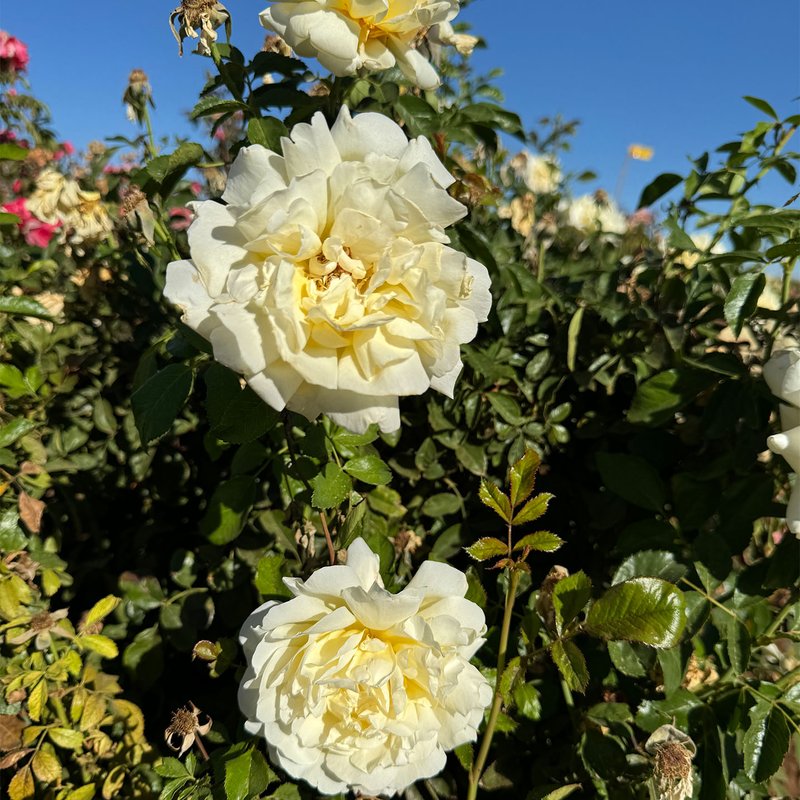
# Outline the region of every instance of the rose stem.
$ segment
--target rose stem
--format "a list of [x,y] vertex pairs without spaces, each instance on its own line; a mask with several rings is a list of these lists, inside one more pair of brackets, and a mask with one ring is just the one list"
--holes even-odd
[[[520,572],[512,568],[506,594],[506,600],[499,645],[496,676],[493,703],[478,755],[469,774],[469,787],[467,800],[473,800],[477,797],[478,785],[490,748],[495,728],[502,704],[502,695],[500,691],[500,684],[505,666],[510,627],[517,586],[520,578]],[[511,551],[511,527],[509,523],[509,558]]]

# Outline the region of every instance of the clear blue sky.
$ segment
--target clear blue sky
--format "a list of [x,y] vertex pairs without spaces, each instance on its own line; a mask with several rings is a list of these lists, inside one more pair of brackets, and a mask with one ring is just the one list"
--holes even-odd
[[[499,82],[510,109],[517,111],[529,127],[542,117],[560,114],[583,121],[571,152],[563,161],[572,172],[590,168],[599,174],[599,184],[613,191],[628,144],[636,141],[655,147],[655,159],[649,163],[632,163],[622,200],[630,210],[642,186],[661,171],[686,171],[686,158],[723,143],[759,120],[759,113],[740,99],[746,94],[767,98],[782,115],[797,113],[800,90],[800,4],[795,0],[691,0],[631,1],[476,0],[461,15],[489,45],[473,58],[480,72],[499,65],[505,73]],[[154,121],[157,135],[188,131],[183,113],[190,109],[211,62],[188,52],[181,60],[167,24],[173,0],[83,0],[72,2],[2,1],[0,27],[28,42],[31,54],[30,79],[34,93],[50,105],[58,132],[81,148],[91,139],[132,132],[120,100],[131,68],[140,67],[150,75],[157,104]],[[226,4],[233,16],[233,42],[249,56],[259,48],[264,36],[256,15],[267,4],[258,0],[230,0]],[[783,203],[797,191],[776,179],[767,188],[770,202]]]

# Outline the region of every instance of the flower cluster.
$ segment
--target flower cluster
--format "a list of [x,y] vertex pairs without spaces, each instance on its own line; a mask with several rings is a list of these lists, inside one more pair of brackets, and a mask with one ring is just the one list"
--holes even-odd
[[[764,377],[770,389],[776,397],[783,401],[780,409],[783,432],[770,436],[768,440],[768,447],[772,452],[782,455],[795,473],[800,475],[800,348],[792,348],[777,352],[764,366]],[[788,529],[800,537],[800,488],[796,485],[792,491],[786,513]]]
[[467,209],[445,191],[454,182],[423,137],[409,142],[399,125],[383,115],[368,113],[352,118],[345,106],[331,130],[320,113],[308,124],[298,124],[282,143],[282,156],[255,145],[242,150],[234,162],[223,198],[227,205],[212,201],[192,204],[197,217],[188,231],[191,258],[168,266],[165,296],[184,310],[184,322],[211,341],[216,359],[245,376],[251,387],[273,408],[294,410],[312,419],[324,412],[344,427],[360,432],[376,422],[384,432],[399,428],[398,396],[422,394],[431,387],[450,396],[461,368],[460,345],[475,338],[478,323],[486,320],[491,303],[486,267],[449,247],[444,229],[465,215]]
[[468,583],[464,574],[446,564],[427,561],[401,593],[391,594],[384,589],[378,570],[378,556],[359,538],[349,547],[346,564],[319,569],[306,581],[284,579],[295,597],[286,603],[267,603],[248,617],[239,636],[249,663],[239,691],[239,704],[248,721],[245,726],[250,733],[265,736],[272,759],[291,775],[308,781],[326,795],[351,790],[369,795],[394,794],[417,780],[436,775],[445,765],[445,752],[476,738],[485,707],[492,701],[491,686],[469,660],[483,643],[484,614],[478,606],[464,598]]
[[27,47],[22,41],[4,31],[0,30],[0,72],[15,74],[26,70],[29,62],[29,55]]
[[456,39],[449,23],[459,12],[459,0],[352,0],[346,3],[339,0],[278,0],[260,14],[262,25],[280,35],[301,57],[314,57],[336,76],[353,75],[360,71],[378,71],[398,66],[409,80],[425,90],[439,86],[439,78],[434,68],[416,46],[430,27],[444,25],[439,38],[443,43],[452,43],[466,53],[474,44],[469,37]]
[[584,195],[572,200],[565,208],[568,224],[585,234],[601,234],[624,235],[628,227],[626,216],[617,207],[615,203],[603,193],[597,193],[601,195]]

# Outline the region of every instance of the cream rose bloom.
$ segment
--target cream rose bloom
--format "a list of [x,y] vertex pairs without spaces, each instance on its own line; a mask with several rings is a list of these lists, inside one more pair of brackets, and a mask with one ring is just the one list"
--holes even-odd
[[260,14],[262,26],[278,34],[302,57],[316,57],[326,69],[339,76],[356,74],[359,70],[380,71],[397,65],[408,79],[423,89],[433,89],[439,85],[439,78],[431,64],[415,47],[417,41],[431,26],[449,23],[459,12],[459,0],[279,0]]
[[704,231],[693,233],[690,237],[697,251],[682,251],[675,261],[683,265],[688,269],[694,268],[704,254],[721,254],[727,252],[723,243],[719,241],[712,245],[713,238],[711,234]]
[[[792,348],[777,352],[764,366],[763,375],[772,393],[786,404],[781,405],[781,421],[784,431],[769,437],[767,443],[770,450],[784,458],[796,475],[800,475],[800,348]],[[796,477],[786,512],[787,527],[800,538],[800,478]]]
[[551,158],[544,156],[537,156],[523,150],[522,157],[519,161],[518,173],[529,189],[536,195],[550,194],[558,188],[562,175],[557,163]]
[[378,569],[378,558],[360,538],[349,547],[346,564],[318,569],[307,581],[283,579],[296,597],[284,603],[266,603],[246,620],[239,636],[249,663],[238,694],[247,732],[265,737],[272,760],[290,775],[308,782],[326,795],[350,790],[368,795],[392,795],[420,779],[436,775],[445,767],[445,752],[473,739],[494,692],[479,670],[468,662],[484,642],[485,622],[481,608],[464,598],[468,586],[465,574],[445,564],[427,561],[403,590],[396,595],[384,590]]
[[423,137],[409,142],[400,128],[386,116],[370,113],[352,118],[345,107],[330,131],[321,113],[294,128],[278,155],[258,145],[243,149],[234,161],[223,198],[227,206],[212,200],[193,204],[197,217],[188,232],[192,261],[173,262],[167,269],[165,296],[184,310],[183,320],[211,342],[216,360],[244,375],[252,388],[274,409],[291,408],[311,419],[324,412],[343,427],[362,433],[373,422],[386,432],[399,428],[398,396],[421,394],[431,387],[450,396],[461,367],[460,344],[472,340],[491,308],[490,279],[484,266],[447,246],[445,228],[466,214],[465,207],[446,193],[453,180]]
[[565,208],[569,225],[586,234],[598,233],[623,235],[627,230],[627,221],[624,215],[610,199],[599,201],[594,195],[585,195],[571,201]]

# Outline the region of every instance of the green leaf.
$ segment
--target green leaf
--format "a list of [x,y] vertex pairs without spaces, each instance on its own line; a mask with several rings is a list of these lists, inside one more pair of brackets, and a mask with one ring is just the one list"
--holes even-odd
[[569,784],[550,792],[543,797],[542,800],[563,800],[575,792],[582,789],[582,784]]
[[0,144],[0,160],[12,160],[17,161],[24,160],[27,156],[29,152],[26,148],[20,146],[9,142]]
[[583,609],[591,597],[592,582],[582,570],[559,580],[554,586],[552,592],[552,601],[555,614],[557,632],[561,634],[566,627],[572,622]]
[[681,250],[693,252],[697,250],[694,240],[691,237],[680,225],[675,217],[670,217],[665,220],[665,226],[670,232],[668,243],[672,247]]
[[352,489],[352,482],[349,476],[335,463],[329,461],[321,473],[317,474],[311,481],[313,491],[311,503],[315,508],[326,509],[339,506],[349,495]]
[[361,533],[363,528],[368,505],[368,501],[362,501],[352,506],[339,530],[338,539],[339,547],[346,549]]
[[743,623],[736,618],[732,617],[728,617],[727,632],[727,650],[730,663],[739,676],[746,671],[749,665],[751,650],[751,638],[749,632]]
[[588,685],[589,677],[585,659],[581,651],[574,642],[559,639],[554,642],[551,648],[551,656],[562,675],[567,685],[571,690],[583,693]]
[[703,371],[675,368],[660,373],[650,378],[639,386],[628,414],[628,422],[653,426],[665,423],[671,419],[676,412],[692,401],[704,390],[717,379],[711,374]]
[[283,122],[274,117],[265,117],[263,118],[252,118],[248,123],[247,132],[247,136],[251,143],[261,145],[276,152],[280,152],[281,144],[281,137],[288,136],[288,131]]
[[766,285],[766,276],[763,272],[755,273],[750,272],[734,279],[731,289],[725,301],[724,308],[725,319],[734,331],[737,337],[740,333],[745,323],[757,308],[758,301]]
[[184,364],[171,364],[155,374],[132,394],[131,403],[137,428],[143,445],[147,445],[161,437],[169,431],[177,415],[184,405],[192,389],[193,377],[192,369]]
[[479,497],[482,502],[497,513],[504,521],[509,522],[511,519],[511,506],[509,498],[492,482],[487,479],[482,479],[480,484],[479,493]]
[[541,699],[539,691],[533,684],[521,682],[516,685],[513,691],[513,700],[519,714],[528,719],[535,721],[539,719],[541,715]]
[[49,319],[52,317],[45,308],[37,301],[31,297],[21,296],[0,296],[0,313],[23,316],[27,316],[45,319]]
[[648,462],[641,458],[624,454],[601,453],[596,456],[597,466],[604,484],[608,489],[634,505],[658,512],[662,512],[667,500],[667,492],[666,487],[653,466]]
[[289,598],[292,594],[283,582],[283,573],[282,569],[285,559],[282,554],[269,554],[261,558],[257,563],[254,581],[256,587],[260,594],[275,597]]
[[776,121],[780,120],[772,106],[766,100],[751,96],[743,96],[744,100]]
[[232,748],[233,757],[226,757],[224,768],[225,774],[224,783],[226,800],[249,800],[262,794],[270,784],[279,780],[258,750],[241,745],[237,745]]
[[420,512],[432,518],[441,518],[458,512],[461,508],[461,503],[458,497],[451,493],[446,492],[435,494],[428,498],[423,504]]
[[780,709],[768,702],[762,701],[750,710],[750,725],[743,738],[744,764],[746,775],[757,784],[766,781],[780,768],[789,746],[790,732],[786,719]]
[[224,99],[214,95],[210,95],[200,99],[191,111],[190,118],[197,119],[205,116],[222,114],[234,111],[249,111],[249,107],[246,104],[234,99]]
[[35,425],[29,420],[22,418],[16,418],[7,423],[0,428],[0,447],[8,447],[34,429]]
[[678,643],[685,624],[685,603],[681,592],[672,584],[656,578],[640,577],[613,586],[593,604],[587,616],[586,627],[589,632],[607,639],[619,639],[641,642],[657,648],[673,647]]
[[535,450],[528,450],[520,459],[511,466],[509,470],[510,500],[511,506],[515,507],[526,500],[530,495],[534,488],[537,471],[541,463],[541,458]]
[[567,359],[567,366],[570,373],[575,371],[580,332],[582,324],[582,319],[585,312],[585,306],[580,306],[575,312],[570,321],[567,333],[568,340]]
[[243,388],[237,375],[219,364],[213,364],[204,372],[203,379],[207,387],[206,404],[212,435],[223,441],[238,444],[247,443],[259,438],[277,424],[280,418],[279,413],[270,408],[253,390],[246,386]]
[[553,533],[548,531],[539,531],[525,536],[516,543],[513,548],[514,551],[519,551],[527,547],[534,551],[547,552],[554,552],[560,548],[564,543],[562,539]]
[[15,214],[5,211],[0,211],[0,226],[12,225],[16,225],[20,224],[21,220],[19,216]]
[[343,466],[344,471],[353,477],[363,482],[374,485],[383,485],[389,483],[392,477],[391,471],[382,459],[376,455],[367,455],[349,459]]
[[200,533],[214,545],[225,545],[236,539],[242,531],[256,497],[257,482],[252,476],[240,475],[231,478],[218,486],[212,496],[205,513],[199,524]]
[[518,513],[514,517],[512,521],[512,525],[517,526],[529,523],[539,518],[545,514],[548,508],[550,502],[554,496],[548,493],[541,493],[528,501]]
[[162,777],[173,778],[188,777],[189,774],[181,761],[176,758],[170,757],[164,757],[154,768],[155,772]]
[[674,554],[667,551],[643,550],[627,558],[617,569],[613,576],[612,583],[617,584],[636,577],[657,577],[675,583],[686,574],[687,568],[683,565],[676,562]]
[[609,657],[617,670],[631,677],[645,677],[654,662],[654,651],[641,645],[631,643],[624,641],[609,641],[608,646]]
[[491,406],[504,421],[510,425],[518,426],[524,423],[526,418],[522,415],[520,407],[517,401],[509,395],[496,392],[490,392],[485,395]]
[[638,208],[644,208],[650,207],[657,200],[683,181],[682,176],[674,173],[663,173],[655,178],[651,183],[646,186],[641,195],[638,202]]
[[474,559],[478,561],[483,561],[500,556],[506,556],[508,553],[508,545],[498,539],[490,537],[484,537],[464,549]]
[[457,747],[453,751],[464,770],[468,772],[471,770],[474,759],[474,748],[473,744],[468,742]]

